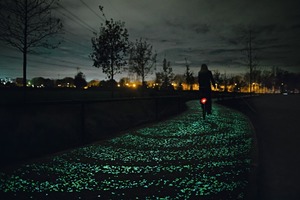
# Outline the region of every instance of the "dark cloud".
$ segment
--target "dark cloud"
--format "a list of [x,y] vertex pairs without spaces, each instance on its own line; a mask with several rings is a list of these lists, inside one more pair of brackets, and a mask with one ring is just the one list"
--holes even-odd
[[297,25],[293,25],[291,28],[291,30],[295,30],[299,31],[300,27],[300,24],[295,24]]
[[205,34],[209,32],[210,30],[210,26],[207,24],[194,24],[196,25],[191,25],[191,30],[193,30],[198,34]]
[[234,53],[242,51],[239,49],[216,49],[218,50],[213,50],[208,53],[212,55],[218,55],[223,54],[226,53],[224,54],[229,53]]
[[[243,67],[241,49],[245,48],[243,29],[251,26],[256,38],[254,43],[260,57],[260,65],[265,66],[294,66],[290,69],[300,69],[299,51],[300,41],[300,18],[299,9],[300,1],[296,0],[283,1],[265,0],[254,0],[250,1],[232,0],[221,1],[217,0],[191,0],[187,1],[177,0],[105,0],[101,1],[83,0],[88,6],[84,5],[81,1],[64,0],[59,3],[85,23],[82,23],[61,8],[55,14],[63,20],[65,29],[64,41],[59,49],[54,50],[43,62],[33,64],[37,66],[34,71],[34,75],[56,78],[61,70],[65,75],[74,76],[79,66],[89,79],[104,79],[105,75],[99,69],[92,67],[92,61],[87,57],[91,52],[91,38],[94,32],[88,29],[99,30],[100,25],[105,21],[94,12],[101,14],[98,8],[100,3],[103,7],[107,18],[124,21],[132,41],[139,38],[145,38],[153,45],[153,49],[158,52],[158,69],[164,57],[171,61],[174,72],[183,73],[184,69],[185,57],[189,60],[191,67],[197,68],[205,61],[212,69],[221,71],[226,69],[235,73],[242,73],[247,71],[247,67]],[[0,64],[1,74],[14,77],[16,70],[4,70],[4,63],[8,63],[15,68],[21,66],[21,61],[2,56]],[[45,66],[43,71],[38,72],[38,66]],[[11,56],[19,53],[9,51]],[[29,77],[33,76],[29,70]],[[0,51],[5,52],[5,48]],[[44,70],[48,68],[53,70]]]

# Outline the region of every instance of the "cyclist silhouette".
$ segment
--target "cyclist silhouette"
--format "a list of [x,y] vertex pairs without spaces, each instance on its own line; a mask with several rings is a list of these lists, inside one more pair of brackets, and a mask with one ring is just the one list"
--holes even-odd
[[215,89],[215,82],[213,78],[212,73],[208,68],[206,64],[202,64],[201,67],[201,69],[198,74],[198,81],[199,85],[200,97],[201,98],[205,97],[207,99],[206,108],[207,114],[211,114],[212,109],[211,92],[211,83]]

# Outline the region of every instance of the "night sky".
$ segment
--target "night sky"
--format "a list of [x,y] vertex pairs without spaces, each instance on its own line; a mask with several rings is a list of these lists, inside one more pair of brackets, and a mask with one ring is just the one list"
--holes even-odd
[[[288,70],[292,72],[300,72],[300,13],[300,0],[225,0],[190,0],[186,1],[178,0],[61,0],[59,8],[53,14],[62,19],[64,27],[64,34],[57,37],[63,41],[59,48],[52,50],[39,50],[42,55],[28,55],[28,78],[38,77],[40,76],[54,79],[68,77],[74,77],[78,70],[83,72],[88,80],[96,79],[101,80],[106,79],[106,75],[99,69],[92,66],[94,62],[88,57],[92,51],[91,40],[94,31],[99,32],[99,28],[104,19],[98,8],[99,5],[103,6],[107,19],[121,20],[125,22],[125,26],[128,30],[131,42],[141,37],[147,39],[158,53],[157,66],[157,71],[161,71],[162,61],[164,57],[170,62],[175,74],[183,74],[185,70],[185,59],[186,57],[192,70],[196,74],[199,70],[201,64],[206,62],[211,70],[217,70],[222,73],[233,74],[243,74],[250,70],[242,63],[243,57],[241,50],[246,44],[236,40],[240,34],[239,27],[244,26],[251,26],[256,34],[256,45],[259,62],[258,69],[271,70],[273,66]],[[22,77],[22,57],[21,53],[0,43],[0,78],[7,77],[15,78]],[[115,79],[128,76],[128,72],[124,72]],[[147,80],[152,79],[150,76]]]

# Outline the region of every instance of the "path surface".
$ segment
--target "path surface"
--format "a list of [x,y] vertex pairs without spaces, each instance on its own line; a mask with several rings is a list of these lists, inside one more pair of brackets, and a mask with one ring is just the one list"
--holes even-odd
[[253,130],[246,116],[240,113],[218,105],[214,105],[212,114],[204,122],[200,117],[200,107],[198,101],[192,101],[188,103],[189,109],[181,115],[162,122],[130,131],[123,135],[113,139],[97,143],[33,162],[0,172],[0,199],[20,199],[25,198],[36,199],[134,199],[138,197],[145,199],[186,199],[190,198],[213,199],[243,199],[246,195],[252,159],[251,154],[253,143]]
[[300,95],[298,94],[290,95],[286,96],[278,94],[276,95],[268,95],[255,97],[244,99],[239,99],[224,101],[223,104],[241,110],[249,116],[254,125],[257,137],[259,154],[257,180],[257,196],[253,199],[264,200],[300,200],[300,155],[300,119],[299,115],[300,111]]
[[258,176],[258,192],[260,200],[280,200],[284,199],[295,200],[300,200],[300,155],[299,157],[300,149],[300,115],[300,95],[291,95],[287,96],[279,95],[273,96],[266,96],[250,100],[253,107],[257,113],[258,118],[256,123],[259,148],[259,162],[260,164]]

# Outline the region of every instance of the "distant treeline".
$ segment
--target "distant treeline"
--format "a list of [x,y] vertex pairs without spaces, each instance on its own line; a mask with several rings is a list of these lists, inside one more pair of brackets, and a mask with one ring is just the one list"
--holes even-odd
[[[82,72],[78,72],[74,77],[67,77],[60,79],[52,79],[40,77],[36,77],[30,80],[27,80],[27,86],[34,88],[105,88],[110,89],[115,87],[122,88],[129,88],[133,89],[140,88],[148,88],[174,90],[197,90],[198,88],[197,78],[195,74],[187,71],[185,74],[180,74],[174,75],[167,85],[161,80],[159,72],[157,73],[155,79],[150,81],[145,81],[144,84],[140,81],[132,81],[130,78],[126,77],[121,78],[118,82],[114,80],[92,80],[87,83],[85,76]],[[248,92],[250,87],[252,87],[252,91],[262,93],[282,92],[284,90],[299,92],[300,90],[300,73],[295,73],[286,71],[278,68],[271,70],[253,70],[253,82],[249,85],[249,72],[241,75],[234,75],[222,74],[216,70],[212,72],[217,85],[216,91],[237,92]],[[1,79],[0,87],[21,87],[23,82],[23,78],[18,78],[14,79]]]

